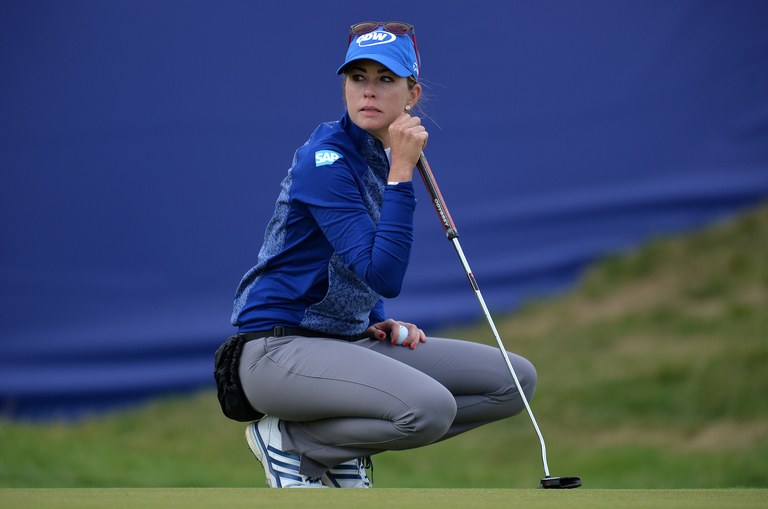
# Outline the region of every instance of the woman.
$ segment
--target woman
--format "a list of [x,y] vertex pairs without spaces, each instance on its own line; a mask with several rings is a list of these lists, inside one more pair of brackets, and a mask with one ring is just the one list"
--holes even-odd
[[[232,321],[246,337],[238,371],[248,403],[266,416],[246,427],[246,439],[253,453],[262,464],[270,487],[370,487],[366,471],[371,455],[388,450],[401,450],[427,445],[520,412],[525,407],[496,348],[465,341],[427,337],[416,325],[386,317],[382,299],[398,296],[408,263],[413,235],[413,215],[416,203],[412,181],[414,168],[429,135],[418,117],[409,114],[420,100],[419,65],[413,26],[399,22],[353,24],[346,59],[336,74],[343,74],[343,93],[347,112],[340,121],[319,125],[305,145],[298,149],[281,191],[255,267],[245,275],[237,291]],[[528,399],[533,396],[537,373],[527,359],[508,354]]]

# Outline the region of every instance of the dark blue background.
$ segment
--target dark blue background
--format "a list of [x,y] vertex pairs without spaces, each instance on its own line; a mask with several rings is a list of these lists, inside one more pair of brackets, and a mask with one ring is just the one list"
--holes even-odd
[[[565,289],[598,256],[631,248],[652,236],[688,230],[766,199],[768,186],[768,1],[642,1],[389,2],[366,6],[364,2],[43,1],[5,0],[0,5],[0,208],[2,223],[0,256],[0,412],[16,416],[47,417],[115,407],[157,394],[211,385],[212,352],[232,330],[228,323],[234,288],[254,261],[279,188],[293,154],[319,122],[338,119],[343,113],[340,82],[334,74],[346,50],[348,24],[366,19],[403,19],[416,24],[425,80],[429,159],[460,232],[462,245],[492,312],[511,312],[525,299]],[[423,191],[418,184],[417,243],[402,296],[386,305],[390,316],[421,324],[428,332],[481,317],[475,297]]]

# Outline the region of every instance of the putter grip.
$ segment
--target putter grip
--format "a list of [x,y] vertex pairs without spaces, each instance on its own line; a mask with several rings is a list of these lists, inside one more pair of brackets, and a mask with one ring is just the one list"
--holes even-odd
[[422,153],[417,163],[417,167],[429,194],[436,212],[445,232],[449,241],[459,237],[458,232],[432,172],[424,154]]

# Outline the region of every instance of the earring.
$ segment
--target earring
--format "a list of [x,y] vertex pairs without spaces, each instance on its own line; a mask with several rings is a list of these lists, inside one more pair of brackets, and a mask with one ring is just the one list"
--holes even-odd
[[407,112],[411,110],[411,106],[410,105],[406,105],[405,107],[405,111]]

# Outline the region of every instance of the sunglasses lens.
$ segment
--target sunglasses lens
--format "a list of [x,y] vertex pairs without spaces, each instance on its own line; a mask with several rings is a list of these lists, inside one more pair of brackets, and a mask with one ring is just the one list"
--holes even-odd
[[362,35],[376,30],[380,24],[376,22],[361,22],[363,23],[358,23],[350,27],[350,33],[353,35]]
[[398,35],[404,35],[413,29],[413,26],[409,24],[400,22],[388,22],[384,24],[385,30],[393,34]]

